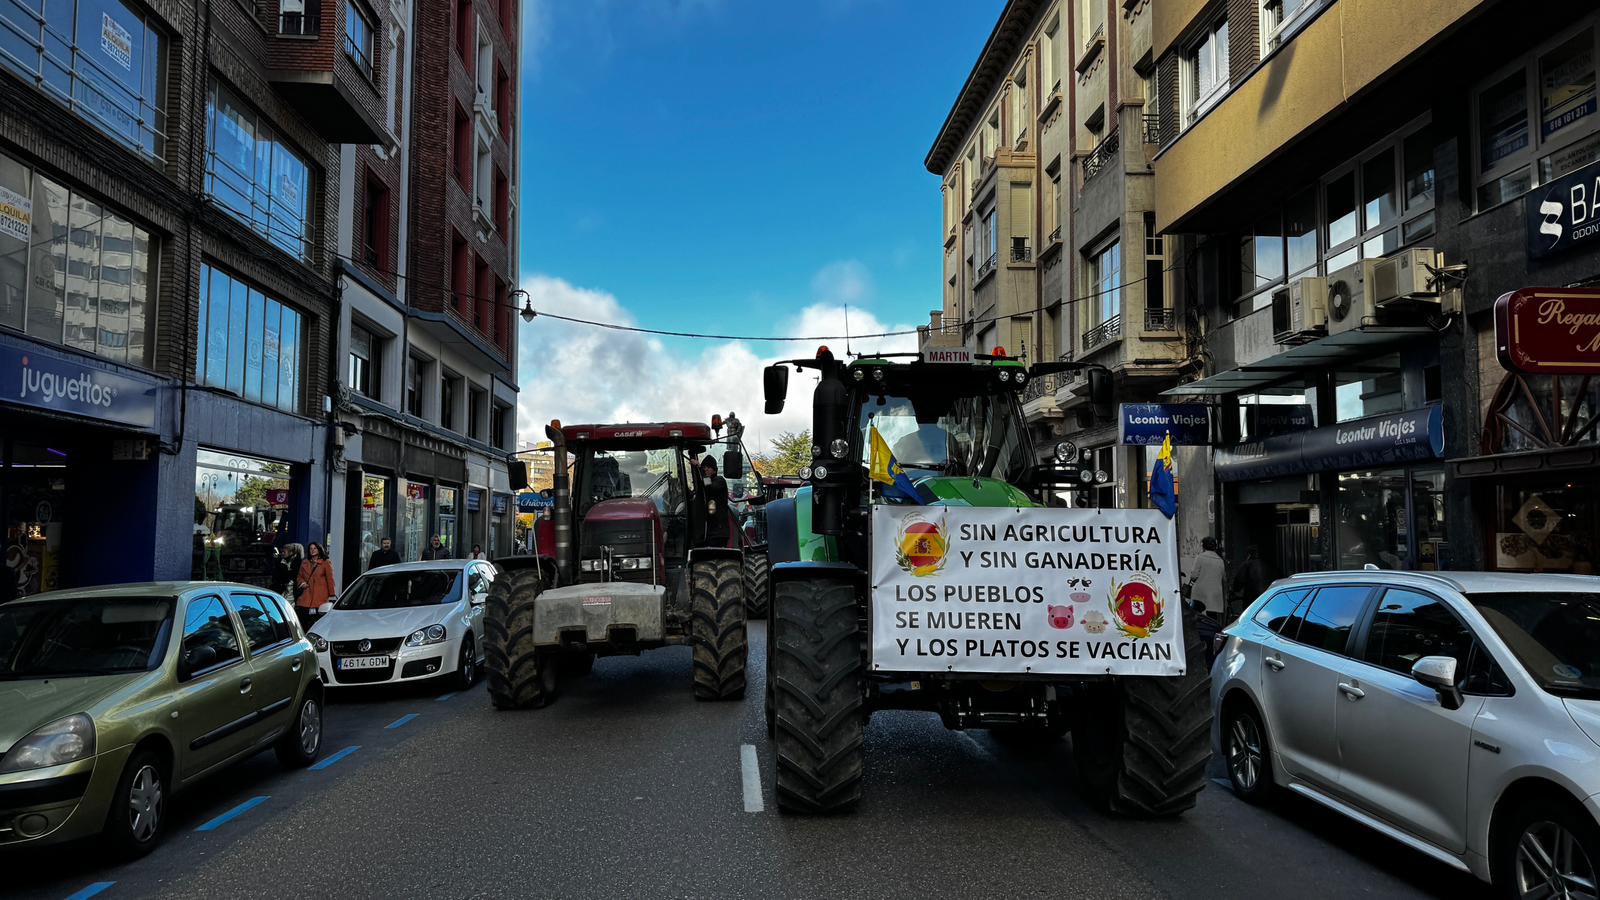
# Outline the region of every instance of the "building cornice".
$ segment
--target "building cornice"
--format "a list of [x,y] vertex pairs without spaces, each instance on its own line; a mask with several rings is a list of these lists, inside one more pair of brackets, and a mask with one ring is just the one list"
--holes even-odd
[[1024,49],[1034,21],[1048,4],[1048,0],[1009,0],[968,76],[935,141],[925,158],[924,167],[933,174],[943,175],[960,152],[960,144],[982,116],[988,100],[1010,74],[1014,62]]

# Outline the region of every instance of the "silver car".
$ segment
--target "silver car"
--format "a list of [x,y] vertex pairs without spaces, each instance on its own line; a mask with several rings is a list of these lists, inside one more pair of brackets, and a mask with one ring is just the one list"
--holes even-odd
[[1430,856],[1491,882],[1513,897],[1595,897],[1600,841],[1600,578],[1583,576],[1367,571],[1301,575],[1275,583],[1219,636],[1220,647],[1213,667],[1214,737],[1237,795],[1261,803],[1276,786],[1313,799]]

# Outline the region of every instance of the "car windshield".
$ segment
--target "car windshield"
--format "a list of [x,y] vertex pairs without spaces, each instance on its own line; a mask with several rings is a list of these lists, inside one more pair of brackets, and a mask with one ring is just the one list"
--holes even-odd
[[167,650],[174,602],[169,598],[96,597],[13,603],[0,606],[0,680],[102,675],[147,671],[159,665]]
[[1470,593],[1469,598],[1531,676],[1545,690],[1556,695],[1600,698],[1600,594],[1583,592]]
[[950,397],[931,395],[911,397],[894,396],[865,398],[858,419],[862,443],[862,466],[871,467],[871,429],[876,428],[896,460],[912,479],[928,475],[983,476],[1018,484],[1032,464],[1027,438],[1015,399],[1008,393]]
[[461,573],[458,569],[388,572],[373,572],[363,576],[337,601],[336,608],[342,610],[374,610],[407,608],[437,605],[455,600]]
[[672,513],[683,504],[683,489],[678,476],[680,463],[676,449],[667,449],[623,451],[596,450],[584,454],[579,465],[581,482],[576,493],[580,501],[578,512],[580,517],[596,504],[606,500],[638,497],[651,499],[664,514]]

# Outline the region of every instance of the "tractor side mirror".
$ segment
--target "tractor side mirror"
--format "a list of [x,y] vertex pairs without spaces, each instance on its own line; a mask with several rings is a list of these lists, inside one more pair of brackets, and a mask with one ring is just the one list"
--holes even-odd
[[743,460],[742,454],[737,450],[731,449],[723,452],[723,477],[729,481],[742,481],[744,477]]
[[782,413],[786,398],[789,373],[787,367],[780,365],[766,366],[763,373],[764,385],[765,411],[768,415]]
[[1089,402],[1086,407],[1079,412],[1079,423],[1081,427],[1088,428],[1109,421],[1112,417],[1112,379],[1110,371],[1101,366],[1087,369],[1088,396]]

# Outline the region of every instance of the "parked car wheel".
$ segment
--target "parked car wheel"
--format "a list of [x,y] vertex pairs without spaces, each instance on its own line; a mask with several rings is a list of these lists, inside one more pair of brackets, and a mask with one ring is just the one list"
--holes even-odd
[[1246,702],[1241,701],[1234,704],[1226,715],[1223,724],[1223,738],[1224,754],[1229,780],[1236,795],[1248,802],[1255,804],[1263,803],[1270,795],[1273,783],[1272,770],[1265,728],[1255,710]]
[[134,859],[148,854],[159,842],[164,832],[166,807],[167,779],[165,762],[153,751],[145,750],[137,753],[129,760],[118,783],[111,808],[108,814],[104,835],[114,854],[125,859]]
[[1540,796],[1523,802],[1503,829],[1498,829],[1493,861],[1495,883],[1502,896],[1519,900],[1547,897],[1581,896],[1593,890],[1600,861],[1600,830],[1589,815],[1574,803],[1546,796]]
[[470,633],[463,637],[454,680],[454,689],[459,690],[468,690],[476,683],[478,673],[475,643]]
[[300,698],[295,717],[289,729],[276,742],[274,749],[281,764],[293,768],[303,768],[315,761],[320,753],[323,729],[322,714],[322,697],[316,689],[308,689]]

